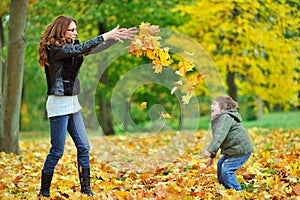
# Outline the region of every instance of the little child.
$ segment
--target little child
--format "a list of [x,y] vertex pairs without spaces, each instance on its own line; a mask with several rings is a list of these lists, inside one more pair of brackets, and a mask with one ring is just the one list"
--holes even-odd
[[238,191],[242,190],[241,185],[237,182],[235,172],[238,169],[248,160],[252,152],[253,147],[247,132],[241,124],[240,124],[242,120],[241,116],[237,111],[238,103],[234,101],[231,97],[227,96],[217,96],[214,100],[211,106],[211,123],[213,138],[209,146],[202,154],[203,158],[208,158],[207,166],[211,166],[213,164],[213,160],[216,156],[218,149],[222,149],[221,150],[222,157],[218,160],[217,169],[217,175],[219,182],[225,186],[225,188],[232,188]]

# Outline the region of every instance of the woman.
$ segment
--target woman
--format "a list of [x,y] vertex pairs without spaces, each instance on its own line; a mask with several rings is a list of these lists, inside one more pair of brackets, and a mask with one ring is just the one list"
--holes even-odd
[[78,101],[78,95],[80,91],[80,84],[78,78],[78,74],[83,61],[83,55],[89,54],[93,49],[101,47],[107,41],[112,45],[111,41],[122,41],[122,39],[131,39],[137,32],[136,28],[122,29],[116,28],[81,44],[76,39],[78,33],[76,20],[68,16],[58,16],[52,23],[47,26],[40,39],[39,48],[39,64],[44,67],[47,81],[48,90],[47,92],[48,96],[46,108],[48,116],[50,120],[50,126],[51,146],[50,151],[46,158],[42,171],[41,186],[39,196],[46,197],[50,197],[50,186],[54,171],[55,166],[63,154],[66,137],[66,131],[68,131],[76,146],[77,150],[77,158],[78,170],[81,188],[81,192],[89,195],[93,195],[90,185],[90,167],[89,152],[90,148],[83,120],[80,111],[81,107]]

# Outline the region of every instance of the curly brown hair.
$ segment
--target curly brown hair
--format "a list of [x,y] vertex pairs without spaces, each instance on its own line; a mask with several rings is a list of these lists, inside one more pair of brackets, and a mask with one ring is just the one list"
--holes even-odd
[[72,43],[72,39],[68,38],[65,37],[66,33],[71,22],[74,22],[77,26],[77,21],[71,17],[62,15],[55,18],[53,22],[46,26],[45,30],[42,34],[40,38],[38,54],[39,56],[39,62],[40,66],[44,67],[44,65],[49,66],[47,53],[47,49],[49,49],[49,45],[64,46],[62,45],[70,44]]
[[219,96],[215,97],[215,99],[214,100],[219,103],[219,105],[220,109],[225,110],[234,109],[232,108],[237,108],[239,107],[237,102],[235,101],[229,96],[223,95],[225,96]]

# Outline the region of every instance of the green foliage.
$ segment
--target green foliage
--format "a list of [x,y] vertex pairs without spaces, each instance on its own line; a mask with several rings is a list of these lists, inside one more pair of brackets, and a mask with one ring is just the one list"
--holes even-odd
[[[28,130],[37,129],[44,130],[48,128],[45,115],[46,85],[44,72],[38,65],[38,57],[37,53],[39,38],[46,25],[59,15],[70,15],[78,21],[79,29],[79,40],[84,41],[99,34],[98,23],[103,23],[107,31],[119,24],[122,27],[136,26],[142,22],[149,22],[164,28],[175,28],[181,26],[179,30],[200,42],[214,59],[225,79],[226,73],[226,66],[230,66],[230,70],[239,74],[237,83],[239,87],[239,95],[242,101],[256,97],[261,97],[265,103],[270,109],[279,104],[286,109],[297,102],[297,93],[300,89],[299,85],[299,50],[297,37],[299,18],[296,18],[298,11],[299,4],[296,0],[278,1],[195,1],[173,0],[175,1],[153,0],[146,1],[138,0],[86,0],[74,2],[61,1],[29,0],[27,16],[26,45],[25,65],[23,91],[21,125],[22,130]],[[147,63],[147,61],[125,55],[108,64],[105,60],[99,60],[100,66],[86,58],[80,77],[85,89],[82,94],[95,92],[94,82],[98,80],[97,73],[101,72],[101,65],[109,65],[108,72],[110,81],[108,85],[98,84],[98,89],[105,90],[106,98],[110,98],[115,85],[121,77],[135,66]],[[209,114],[210,97],[204,82],[198,86],[199,101],[201,105],[201,114]],[[162,99],[169,113],[177,102],[162,97],[170,92],[160,88],[156,88],[149,97],[150,102],[155,97]],[[134,93],[133,98],[136,108],[143,95],[152,88],[145,86]],[[0,4],[2,9],[0,15],[4,19],[9,13],[9,0],[3,0]],[[109,57],[112,51],[118,51],[118,45],[104,54],[108,60],[113,60]],[[249,102],[249,111],[255,110],[257,106]],[[7,54],[4,46],[3,53],[3,59]],[[7,24],[4,20],[4,30],[8,29]],[[140,122],[144,119],[144,115],[138,117]],[[132,114],[137,116],[138,114],[132,110]],[[172,9],[178,5],[179,9]]]
[[[79,40],[84,41],[99,34],[98,27],[99,23],[103,23],[107,32],[119,24],[122,27],[136,26],[143,21],[150,21],[163,27],[175,26],[184,23],[184,19],[177,14],[171,13],[167,10],[173,7],[180,3],[185,2],[180,0],[172,1],[160,1],[120,0],[105,0],[101,1],[95,0],[86,0],[74,2],[59,1],[36,1],[32,0],[29,4],[27,23],[27,39],[25,68],[24,79],[24,93],[22,107],[22,129],[26,130],[35,129],[41,125],[45,117],[46,82],[44,72],[38,65],[38,57],[37,53],[39,38],[46,25],[50,23],[57,15],[68,15],[73,17],[78,21],[79,31]],[[138,63],[128,56],[124,56],[112,63],[108,63],[104,60],[100,60],[101,65],[109,65],[108,71],[110,79],[109,85],[103,85],[99,84],[99,89],[104,90],[107,98],[110,98],[114,85],[125,72]],[[94,82],[98,80],[97,74],[102,73],[100,67],[93,62],[89,62],[87,59],[80,74],[80,78],[85,90],[81,92],[85,94],[90,94],[95,92]],[[110,50],[105,55],[109,56]],[[111,60],[108,56],[107,60]],[[116,48],[111,50],[117,50]]]
[[0,17],[3,17],[8,15],[10,10],[10,1],[8,0],[2,0],[0,3],[1,10],[0,11]]
[[258,118],[257,113],[257,107],[255,103],[255,99],[254,98],[242,96],[242,97],[239,98],[239,108],[240,113],[243,117],[244,120],[254,120]]

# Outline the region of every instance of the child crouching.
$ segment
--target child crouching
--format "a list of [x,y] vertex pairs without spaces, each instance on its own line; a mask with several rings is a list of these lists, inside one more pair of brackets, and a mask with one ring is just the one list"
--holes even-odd
[[235,171],[241,167],[249,158],[253,150],[253,146],[246,130],[241,124],[242,119],[240,115],[237,110],[238,106],[238,103],[234,101],[231,97],[227,96],[217,96],[214,100],[211,106],[211,123],[213,138],[209,146],[202,154],[203,158],[208,158],[207,165],[210,166],[213,164],[213,160],[216,156],[218,150],[221,149],[222,157],[218,160],[217,169],[217,173],[218,181],[222,184],[227,188],[232,188],[238,191],[242,190],[242,189],[236,178]]

